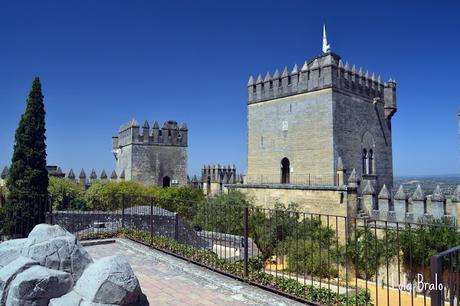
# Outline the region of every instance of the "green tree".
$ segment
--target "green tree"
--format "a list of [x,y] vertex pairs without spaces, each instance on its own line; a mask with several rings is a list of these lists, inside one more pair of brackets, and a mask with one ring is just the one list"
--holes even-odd
[[6,208],[9,218],[15,226],[9,227],[12,234],[23,236],[27,235],[34,226],[39,223],[45,221],[45,212],[47,208],[48,182],[48,174],[46,169],[45,116],[44,102],[42,92],[40,80],[37,76],[33,81],[32,88],[26,101],[26,109],[21,118],[15,136],[15,141],[11,167],[9,173],[7,180],[7,186],[9,193]]

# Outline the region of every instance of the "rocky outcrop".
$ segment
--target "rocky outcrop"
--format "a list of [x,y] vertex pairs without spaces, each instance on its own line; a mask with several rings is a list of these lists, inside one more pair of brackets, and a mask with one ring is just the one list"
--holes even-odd
[[57,225],[40,224],[35,227],[26,239],[11,240],[0,244],[0,305],[20,305],[31,306],[54,305],[90,305],[94,306],[113,305],[149,305],[141,291],[138,281],[126,259],[119,256],[110,256],[99,260],[95,262],[73,235]]

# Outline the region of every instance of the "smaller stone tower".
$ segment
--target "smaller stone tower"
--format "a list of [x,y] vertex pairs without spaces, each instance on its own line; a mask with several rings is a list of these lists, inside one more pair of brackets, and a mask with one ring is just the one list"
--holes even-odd
[[147,185],[153,185],[166,187],[173,186],[185,186],[187,183],[187,158],[188,130],[185,123],[178,124],[176,121],[166,121],[161,129],[155,120],[152,129],[146,120],[140,134],[140,125],[136,119],[132,119],[129,123],[121,126],[118,135],[112,138],[112,147],[116,162],[116,172],[119,178],[124,172],[124,179],[137,181]]

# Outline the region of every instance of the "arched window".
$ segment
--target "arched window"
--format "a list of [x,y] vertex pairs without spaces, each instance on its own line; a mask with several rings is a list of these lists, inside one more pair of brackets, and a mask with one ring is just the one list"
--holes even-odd
[[368,174],[368,157],[367,150],[365,149],[363,149],[362,156],[362,167],[363,171],[362,169],[363,174]]
[[368,153],[368,172],[369,170],[368,174],[374,174],[374,158],[373,151],[371,148]]
[[171,180],[169,176],[165,176],[163,179],[163,188],[165,188],[170,187],[171,183]]
[[363,136],[361,145],[362,151],[362,163],[363,174],[376,174],[375,171],[375,158],[374,154],[375,144],[374,138],[370,132],[366,131]]
[[281,161],[281,183],[284,184],[289,184],[290,182],[290,164],[289,159],[285,157]]

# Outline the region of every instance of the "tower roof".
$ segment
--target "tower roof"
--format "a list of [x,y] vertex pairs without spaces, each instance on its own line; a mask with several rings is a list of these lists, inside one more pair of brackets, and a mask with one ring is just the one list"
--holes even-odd
[[445,200],[445,196],[442,190],[438,184],[434,191],[432,195],[431,200],[437,202],[444,202]]
[[118,178],[117,175],[116,171],[114,169],[111,174],[111,179],[115,180],[116,179]]
[[407,200],[408,197],[403,187],[403,185],[400,185],[394,197],[395,200]]
[[387,200],[391,198],[390,192],[389,191],[387,187],[386,188],[386,184],[384,184],[378,196],[379,199],[387,199]]
[[425,199],[425,195],[420,185],[418,185],[411,198],[412,198],[413,201],[424,201]]
[[250,75],[248,82],[248,84],[246,85],[250,86],[254,85],[254,79],[252,75]]
[[455,190],[451,198],[452,201],[455,202],[460,202],[460,185],[458,185]]
[[100,178],[103,179],[107,179],[107,175],[105,169],[103,169],[100,175]]
[[75,179],[75,175],[73,169],[71,168],[67,176],[69,179]]
[[79,178],[83,178],[82,179],[86,178],[86,174],[83,168],[82,168],[80,173]]
[[90,175],[90,179],[93,180],[97,179],[97,175],[95,169],[93,168]]
[[356,173],[356,169],[355,171],[354,167],[348,179],[348,183],[351,183],[356,184],[358,182],[358,178]]
[[344,170],[343,161],[342,163],[342,158],[339,156],[337,160],[337,171],[342,171]]
[[365,187],[362,192],[363,195],[373,195],[375,194],[375,190],[371,183],[369,182],[371,181],[367,181],[367,183]]

